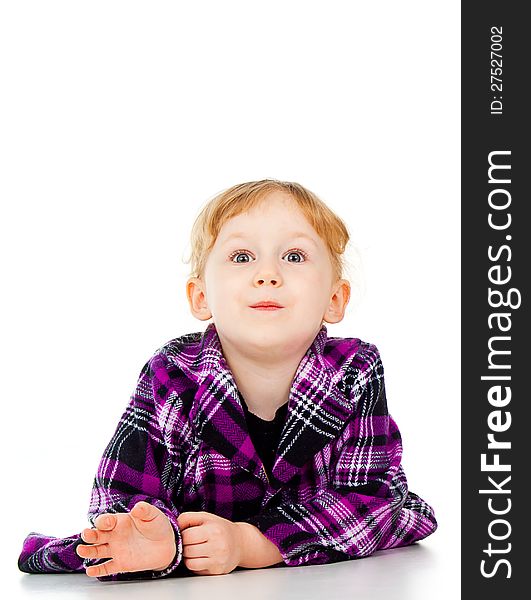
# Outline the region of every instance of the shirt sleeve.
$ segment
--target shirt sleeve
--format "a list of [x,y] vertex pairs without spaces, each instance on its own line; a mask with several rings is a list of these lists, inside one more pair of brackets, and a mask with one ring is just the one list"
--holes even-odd
[[321,564],[365,557],[378,550],[408,545],[424,538],[436,530],[437,524],[432,508],[414,493],[408,491],[406,478],[401,465],[402,451],[401,437],[395,422],[388,413],[382,363],[376,346],[368,345],[364,360],[349,369],[344,381],[353,380],[353,385],[345,384],[356,401],[353,415],[335,443],[329,486],[320,489],[305,502],[280,504],[244,520],[258,528],[262,534],[277,546],[286,565]]
[[[183,548],[181,536],[177,521],[179,513],[172,500],[173,492],[180,479],[181,471],[181,462],[171,434],[172,422],[170,415],[171,402],[166,402],[168,377],[163,356],[155,355],[142,369],[134,392],[100,461],[92,487],[88,518],[92,526],[97,516],[103,513],[127,513],[140,501],[145,501],[157,507],[167,516],[174,530],[177,551],[173,561],[165,571],[151,571],[128,572],[99,577],[100,581],[161,578],[173,573],[181,561]],[[86,567],[103,563],[110,559],[82,559],[75,551],[78,545],[85,543],[79,533],[64,539],[32,532],[24,540],[23,549],[18,562],[19,569],[28,573],[84,572]]]

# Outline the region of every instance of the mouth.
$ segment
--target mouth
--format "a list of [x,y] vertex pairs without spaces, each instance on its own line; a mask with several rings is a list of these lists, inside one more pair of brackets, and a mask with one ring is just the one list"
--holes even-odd
[[257,310],[268,311],[275,311],[279,310],[283,308],[282,306],[275,302],[261,302],[251,306],[249,307]]

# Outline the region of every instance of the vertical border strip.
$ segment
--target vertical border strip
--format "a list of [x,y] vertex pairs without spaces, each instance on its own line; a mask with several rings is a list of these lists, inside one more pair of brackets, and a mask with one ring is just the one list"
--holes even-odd
[[526,533],[529,529],[528,517],[524,514],[530,497],[523,491],[531,477],[526,431],[528,407],[530,403],[531,360],[528,299],[531,267],[531,229],[526,218],[530,195],[524,188],[531,162],[525,138],[529,136],[529,119],[524,88],[528,79],[530,53],[523,12],[524,2],[462,2],[462,363],[462,596],[479,593],[481,599],[500,598],[500,594],[526,588],[524,578],[529,572]]

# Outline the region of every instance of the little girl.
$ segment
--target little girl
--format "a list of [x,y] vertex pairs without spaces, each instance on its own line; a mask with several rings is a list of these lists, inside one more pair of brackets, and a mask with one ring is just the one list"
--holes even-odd
[[400,433],[387,408],[383,367],[377,347],[357,338],[329,337],[326,325],[342,321],[350,296],[350,282],[342,278],[344,250],[350,237],[344,224],[317,196],[297,183],[265,180],[238,184],[213,198],[200,213],[192,229],[192,275],[185,286],[192,315],[203,321],[212,320],[204,331],[179,336],[160,347],[142,368],[135,390],[102,457],[94,481],[88,517],[93,527],[65,539],[31,532],[25,539],[17,566],[26,573],[84,572],[101,580],[150,579],[185,574],[224,574],[240,568],[331,563],[367,556],[378,550],[408,545],[433,533],[437,526],[432,508],[409,489],[401,464],[402,448]]

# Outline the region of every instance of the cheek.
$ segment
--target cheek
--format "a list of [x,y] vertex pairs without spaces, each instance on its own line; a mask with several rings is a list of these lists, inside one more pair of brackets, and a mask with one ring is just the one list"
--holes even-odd
[[218,273],[211,283],[210,288],[207,292],[210,299],[219,305],[227,302],[228,299],[233,300],[239,299],[242,295],[242,284],[238,277],[235,277],[233,273],[227,272]]
[[308,270],[303,273],[301,269],[301,272],[296,279],[299,285],[303,286],[312,290],[314,294],[318,294],[323,293],[326,287],[324,283],[326,280],[323,274],[318,270]]

